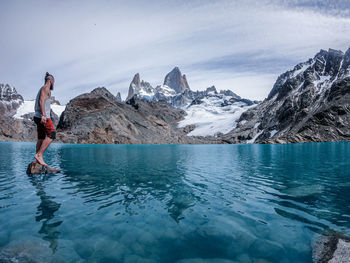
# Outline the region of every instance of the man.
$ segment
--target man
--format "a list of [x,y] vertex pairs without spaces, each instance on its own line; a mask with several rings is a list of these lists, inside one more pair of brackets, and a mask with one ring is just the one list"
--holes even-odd
[[36,153],[34,157],[40,165],[47,165],[43,159],[43,155],[45,151],[51,143],[55,138],[56,134],[54,126],[52,120],[50,119],[51,103],[51,91],[54,87],[54,77],[47,72],[45,76],[45,84],[39,91],[36,98],[35,107],[34,121],[37,126],[38,139],[36,147]]

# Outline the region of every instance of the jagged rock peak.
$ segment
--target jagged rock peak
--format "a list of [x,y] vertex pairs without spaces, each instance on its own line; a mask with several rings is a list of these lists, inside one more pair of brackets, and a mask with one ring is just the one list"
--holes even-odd
[[238,99],[241,99],[241,97],[237,95],[237,94],[230,90],[220,90],[220,94],[222,94],[226,96],[231,96]]
[[206,91],[207,95],[209,93],[211,93],[217,94],[218,93],[215,86],[214,85],[212,86],[207,88]]
[[117,99],[109,90],[104,87],[98,87],[91,91],[91,94],[94,94],[105,98],[110,101],[115,102]]
[[122,102],[122,100],[120,92],[118,92],[116,96],[116,98],[118,102]]
[[18,94],[16,89],[8,84],[0,84],[0,100],[3,101],[8,101],[8,102],[16,100],[24,102],[23,101],[23,97],[19,94]]
[[137,72],[134,76],[132,81],[130,85],[132,84],[139,85],[140,85],[140,74],[138,73]]
[[140,75],[138,72],[134,77],[131,83],[130,84],[127,99],[126,97],[126,101],[130,100],[135,94],[140,96],[146,99],[150,99],[149,100],[153,97],[155,91],[153,87],[152,87],[150,83],[143,80],[141,80]]
[[128,95],[126,101],[127,101],[131,98],[133,97],[137,90],[139,90],[140,86],[140,74],[138,73],[136,73],[133,78],[129,86]]
[[176,91],[176,93],[181,93],[185,91],[186,90],[190,90],[190,88],[188,84],[187,79],[185,74],[183,75],[178,67],[175,67],[172,71],[167,74],[164,80],[164,85],[165,85]]

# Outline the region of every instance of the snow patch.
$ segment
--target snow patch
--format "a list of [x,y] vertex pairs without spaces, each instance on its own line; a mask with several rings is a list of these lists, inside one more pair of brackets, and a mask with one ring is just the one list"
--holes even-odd
[[62,105],[52,104],[51,107],[52,110],[59,118],[65,109],[66,107],[66,105]]
[[307,64],[303,65],[300,69],[293,71],[292,76],[293,77],[295,77],[304,72],[310,65],[308,62]]
[[179,122],[178,127],[184,127],[193,124],[197,127],[187,135],[192,136],[213,136],[218,133],[222,133],[224,134],[229,132],[236,127],[237,121],[240,117],[243,112],[252,107],[257,105],[246,106],[248,105],[242,102],[237,102],[226,106],[222,106],[223,98],[214,96],[212,97],[207,97],[203,99],[201,104],[192,105],[184,109],[187,114],[185,117],[185,119]]
[[273,131],[270,131],[270,138],[271,138],[279,131],[275,130],[271,130]]
[[251,144],[255,142],[255,140],[265,131],[263,130],[259,132],[251,139],[246,141],[247,144]]
[[[15,113],[14,118],[19,119],[23,119],[23,117],[22,116],[26,114],[34,113],[35,101],[35,100],[26,101],[26,99],[20,106],[17,110],[16,115]],[[60,116],[65,109],[66,106],[64,105],[58,105],[54,104],[50,106],[52,107],[51,108],[56,115]]]

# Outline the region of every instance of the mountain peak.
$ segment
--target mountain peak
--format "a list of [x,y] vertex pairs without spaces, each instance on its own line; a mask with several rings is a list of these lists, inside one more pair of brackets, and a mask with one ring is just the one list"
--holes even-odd
[[179,68],[179,67],[176,66],[172,71],[167,74],[164,80],[164,85],[165,85],[176,91],[176,93],[181,93],[185,91],[185,90],[189,90],[190,88],[187,81],[185,73],[183,76],[182,74]]
[[143,80],[141,80],[140,75],[139,73],[136,73],[133,78],[133,79],[130,84],[127,99],[126,97],[126,101],[130,100],[135,94],[140,95],[142,97],[150,99],[154,94],[154,89],[149,82],[147,82]]

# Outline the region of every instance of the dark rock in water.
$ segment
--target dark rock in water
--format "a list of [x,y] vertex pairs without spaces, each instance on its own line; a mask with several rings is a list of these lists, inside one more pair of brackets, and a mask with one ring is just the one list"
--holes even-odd
[[346,263],[350,262],[350,239],[346,237],[339,234],[334,233],[329,235],[322,235],[317,239],[313,245],[312,254],[313,261],[316,263]]
[[49,166],[45,166],[41,165],[35,161],[34,161],[28,165],[27,170],[27,174],[54,174],[59,173],[62,171],[55,168]]

